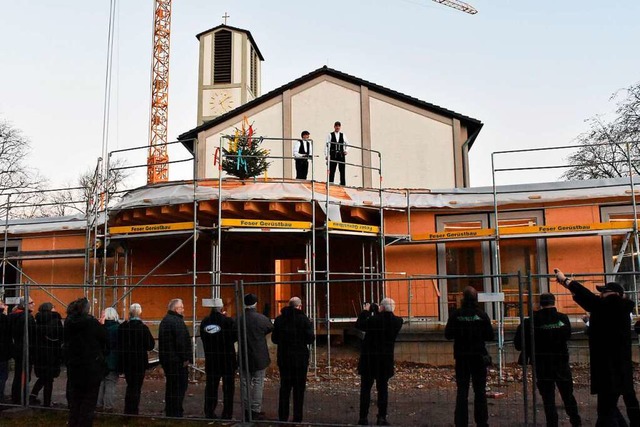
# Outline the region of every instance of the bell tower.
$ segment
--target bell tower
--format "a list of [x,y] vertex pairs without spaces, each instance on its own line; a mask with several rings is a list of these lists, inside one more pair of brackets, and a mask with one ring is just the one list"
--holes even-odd
[[199,61],[197,125],[222,115],[260,96],[261,92],[261,63],[264,59],[249,31],[223,24],[195,35],[199,41]]

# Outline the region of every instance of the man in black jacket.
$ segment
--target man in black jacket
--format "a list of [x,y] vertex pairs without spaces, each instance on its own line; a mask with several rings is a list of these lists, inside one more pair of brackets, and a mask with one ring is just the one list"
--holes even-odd
[[8,318],[5,312],[7,308],[3,301],[0,298],[0,403],[3,403],[5,398],[4,393],[6,384],[8,377],[8,362],[11,357],[11,336]]
[[84,297],[71,302],[67,308],[67,317],[64,324],[64,357],[67,368],[67,397],[69,405],[69,414],[68,427],[83,427],[92,425],[100,385],[106,371],[106,364],[105,357],[108,352],[106,330],[94,317],[89,314],[89,301]]
[[454,351],[457,391],[454,422],[457,427],[468,426],[468,396],[470,381],[473,386],[474,396],[474,419],[477,426],[488,426],[488,411],[485,390],[486,386],[487,366],[490,362],[485,342],[494,340],[494,332],[489,317],[479,308],[477,292],[473,287],[469,286],[464,289],[461,307],[452,312],[445,328],[445,337],[450,340],[454,339]]
[[[634,393],[632,360],[630,316],[635,304],[630,300],[624,298],[624,288],[616,282],[610,282],[602,286],[595,286],[601,295],[596,295],[578,282],[567,278],[560,269],[554,269],[556,280],[573,294],[573,300],[590,314],[589,335],[591,392],[597,395],[597,426],[618,426],[623,417],[618,408],[617,403],[621,395]],[[640,417],[637,407],[627,409],[631,411],[632,424],[637,424]]]
[[326,140],[325,155],[325,159],[329,159],[329,164],[330,174],[329,179],[333,184],[337,167],[340,174],[340,185],[346,185],[345,173],[346,157],[348,150],[349,142],[346,137],[341,131],[341,123],[337,120],[334,124],[334,132],[329,133]]
[[34,354],[34,338],[36,331],[36,327],[35,320],[32,314],[34,306],[34,302],[30,297],[27,305],[24,298],[20,298],[19,304],[15,310],[8,315],[8,321],[11,333],[12,343],[12,356],[15,363],[11,394],[13,404],[21,404],[26,396],[26,389],[29,383],[33,364],[33,358],[31,355],[25,364],[24,359],[25,341],[25,319],[27,319],[28,331],[28,339],[27,343],[30,355]]
[[[581,419],[578,413],[577,402],[573,394],[573,381],[571,369],[569,365],[569,354],[567,344],[571,337],[571,325],[567,315],[557,311],[555,304],[555,296],[550,293],[545,293],[540,296],[540,310],[534,313],[533,320],[534,346],[530,344],[531,330],[531,318],[524,319],[524,328],[520,324],[516,332],[514,343],[517,350],[523,351],[523,358],[522,363],[529,363],[532,354],[531,349],[535,346],[535,366],[537,381],[537,386],[543,402],[547,426],[558,426],[558,416],[555,401],[555,391],[556,385],[564,404],[566,413],[569,417],[572,426],[581,426]],[[525,348],[522,347],[523,337],[525,342]]]
[[172,299],[168,306],[168,311],[159,326],[159,359],[164,371],[166,380],[165,399],[165,415],[171,417],[183,417],[183,403],[188,385],[188,366],[192,362],[193,354],[189,332],[183,319],[184,305],[182,299]]
[[216,418],[215,410],[217,405],[219,384],[222,378],[223,400],[223,409],[221,415],[221,419],[231,419],[233,415],[233,399],[235,388],[235,373],[237,369],[237,359],[234,344],[237,340],[237,335],[234,331],[235,323],[233,319],[227,316],[223,310],[224,306],[222,299],[214,298],[210,315],[204,318],[200,326],[200,334],[203,344],[205,360],[206,383],[204,401],[204,410],[206,418]]
[[315,338],[311,321],[302,310],[302,300],[298,297],[294,297],[289,300],[289,305],[281,310],[281,315],[275,319],[272,337],[273,343],[278,345],[277,354],[277,362],[280,373],[280,383],[278,417],[280,421],[287,422],[289,417],[289,406],[290,396],[293,389],[293,422],[302,422],[304,397],[309,361],[309,350],[308,345],[312,344]]
[[141,320],[142,309],[140,304],[135,303],[130,306],[129,315],[129,320],[124,322],[119,326],[117,335],[119,352],[118,357],[118,372],[124,373],[127,384],[125,396],[124,414],[137,415],[139,412],[139,405],[142,387],[148,365],[148,351],[152,351],[155,346],[155,341],[149,329]]
[[394,315],[395,303],[391,298],[384,298],[379,305],[380,312],[376,314],[371,310],[372,306],[367,303],[357,319],[356,328],[365,332],[358,368],[358,372],[361,376],[360,404],[358,425],[368,425],[368,414],[371,397],[371,389],[375,380],[378,396],[378,405],[377,425],[389,425],[387,419],[388,393],[388,381],[394,374],[394,352],[395,342],[403,323],[403,319]]

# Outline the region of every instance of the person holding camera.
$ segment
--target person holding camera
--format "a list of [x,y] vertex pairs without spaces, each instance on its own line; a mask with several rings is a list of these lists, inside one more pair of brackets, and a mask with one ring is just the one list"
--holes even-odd
[[454,340],[454,353],[457,390],[454,421],[456,427],[468,426],[468,396],[470,381],[474,392],[474,419],[477,426],[488,426],[488,413],[487,400],[485,392],[487,376],[487,367],[492,363],[487,351],[485,342],[494,340],[494,332],[488,315],[480,309],[478,302],[478,296],[475,288],[469,286],[464,289],[461,307],[451,313],[445,328],[445,337],[450,340]]
[[358,425],[368,425],[368,414],[371,397],[371,389],[375,380],[378,396],[377,407],[378,405],[377,425],[390,425],[387,420],[388,392],[388,381],[394,374],[394,352],[395,342],[403,323],[403,319],[394,315],[395,303],[392,298],[385,298],[380,303],[378,312],[378,305],[365,303],[362,311],[358,317],[356,324],[356,328],[364,332],[365,336],[362,343],[361,354],[358,367],[358,372],[361,376],[360,405]]

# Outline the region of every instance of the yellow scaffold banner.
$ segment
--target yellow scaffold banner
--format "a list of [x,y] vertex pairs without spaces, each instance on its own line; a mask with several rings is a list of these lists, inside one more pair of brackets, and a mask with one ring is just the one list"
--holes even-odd
[[470,239],[483,237],[490,236],[495,234],[493,229],[476,229],[474,230],[448,231],[438,232],[417,233],[412,236],[412,240],[416,241],[419,240],[431,240],[454,239]]
[[378,226],[349,223],[341,222],[329,221],[327,226],[331,229],[360,232],[377,233],[380,231]]
[[183,222],[179,223],[151,224],[141,225],[125,226],[121,226],[111,227],[109,230],[111,234],[145,233],[170,231],[185,230],[191,229],[195,226],[193,222]]
[[265,220],[243,219],[222,219],[221,224],[222,227],[236,227],[259,228],[269,228],[292,229],[311,229],[311,222],[299,221],[275,220]]
[[633,227],[633,221],[617,221],[617,222],[583,224],[550,225],[536,226],[528,226],[504,228],[500,228],[500,235],[522,234],[545,233],[561,233],[582,232],[617,229],[629,229]]
[[[630,229],[634,226],[632,221],[616,221],[616,222],[581,224],[548,225],[536,226],[506,227],[500,227],[500,235],[541,234],[564,233],[574,233],[607,230],[619,230]],[[480,238],[495,235],[495,229],[491,228],[487,229],[481,229],[437,232],[417,233],[412,236],[412,240],[416,241],[425,240],[468,239]]]

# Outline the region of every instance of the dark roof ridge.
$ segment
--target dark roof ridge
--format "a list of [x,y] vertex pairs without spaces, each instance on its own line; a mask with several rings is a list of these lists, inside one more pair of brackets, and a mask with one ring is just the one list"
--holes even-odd
[[[185,140],[196,138],[199,132],[210,128],[230,118],[249,110],[255,106],[280,94],[286,90],[311,80],[321,75],[327,74],[355,84],[366,86],[373,89],[375,91],[417,106],[448,116],[456,118],[471,125],[469,132],[470,137],[476,131],[482,128],[483,124],[480,120],[466,116],[456,112],[385,87],[343,72],[325,65],[308,73],[238,107],[224,114],[206,122],[178,136],[178,140]],[[188,147],[189,143],[184,143],[191,152],[193,150]]]

